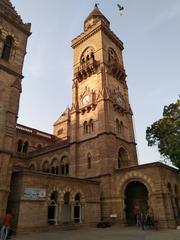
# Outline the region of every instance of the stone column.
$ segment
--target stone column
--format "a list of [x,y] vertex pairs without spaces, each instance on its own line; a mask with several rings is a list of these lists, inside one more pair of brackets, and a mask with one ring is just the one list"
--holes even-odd
[[74,222],[74,203],[75,202],[71,203],[71,221]]
[[59,201],[57,205],[58,209],[58,213],[57,220],[60,225],[62,222],[62,208],[63,202],[61,201]]

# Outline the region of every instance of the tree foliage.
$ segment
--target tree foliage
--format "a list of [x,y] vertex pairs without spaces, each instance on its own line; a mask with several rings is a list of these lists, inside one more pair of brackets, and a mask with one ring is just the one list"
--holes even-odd
[[146,134],[146,138],[148,142],[148,146],[150,146],[157,145],[160,153],[164,158],[166,158],[170,159],[173,164],[174,165],[180,169],[180,100],[178,99],[176,103],[173,103],[168,106],[165,106],[163,112],[163,117],[157,121],[152,124],[151,127],[147,127]]

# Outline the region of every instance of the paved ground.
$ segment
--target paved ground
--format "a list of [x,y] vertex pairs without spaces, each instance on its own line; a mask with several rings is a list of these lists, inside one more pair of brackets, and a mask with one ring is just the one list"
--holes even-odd
[[180,240],[180,230],[161,230],[157,231],[151,230],[147,230],[143,231],[140,229],[128,227],[129,228],[121,228],[117,226],[112,226],[114,227],[102,229],[92,228],[85,228],[76,230],[51,232],[37,233],[22,235],[16,236],[11,239],[18,240],[72,240]]

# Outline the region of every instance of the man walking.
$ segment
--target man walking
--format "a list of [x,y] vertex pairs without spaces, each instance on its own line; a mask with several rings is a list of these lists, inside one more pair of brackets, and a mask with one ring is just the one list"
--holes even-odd
[[12,223],[12,216],[11,211],[8,211],[5,216],[3,222],[0,234],[0,240],[6,240],[8,236]]

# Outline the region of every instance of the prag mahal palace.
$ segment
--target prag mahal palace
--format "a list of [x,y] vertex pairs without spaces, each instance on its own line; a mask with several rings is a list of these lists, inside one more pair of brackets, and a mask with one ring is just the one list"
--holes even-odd
[[31,34],[30,29],[32,24],[24,23],[9,0],[0,0],[0,222],[7,209],[12,209],[14,225],[17,231],[31,231],[37,229],[47,229],[48,225],[79,224],[85,224],[94,225],[101,221],[108,221],[113,224],[126,225],[135,225],[134,214],[134,209],[138,208],[142,211],[152,210],[161,228],[175,228],[180,221],[180,176],[177,170],[158,162],[138,165],[132,118],[133,113],[129,103],[128,90],[122,52],[124,48],[123,43],[111,30],[109,22],[96,5],[84,22],[84,31],[71,41],[74,54],[72,89],[72,103],[71,108],[67,108],[54,124],[54,131],[52,135],[17,123],[20,95],[22,90],[21,85],[23,78],[22,72],[24,59],[26,52],[27,39]]

